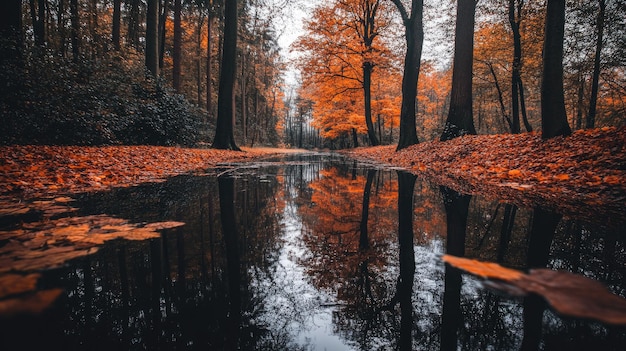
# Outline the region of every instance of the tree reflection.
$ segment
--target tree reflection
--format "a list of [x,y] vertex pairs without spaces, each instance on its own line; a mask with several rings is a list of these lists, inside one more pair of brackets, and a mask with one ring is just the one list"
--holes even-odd
[[[548,211],[536,206],[533,212],[533,218],[529,238],[527,256],[527,268],[531,269],[536,268],[543,268],[547,266],[550,253],[550,247],[556,231],[557,226],[562,216],[552,211]],[[520,350],[526,351],[537,350],[539,349],[542,337],[543,315],[546,308],[546,302],[540,297],[536,295],[529,295],[524,298],[523,305],[523,315],[524,333],[522,343]]]
[[413,284],[415,269],[415,262],[413,240],[413,196],[416,178],[413,174],[402,172],[398,172],[398,180],[399,184],[398,191],[398,232],[400,275],[398,280],[397,293],[399,299],[401,314],[399,348],[401,350],[412,350],[413,311],[412,302]]
[[[460,306],[461,288],[462,280],[461,271],[446,264],[445,271],[444,295],[440,345],[440,349],[445,351],[457,349],[458,337],[458,332],[463,320]],[[467,221],[471,196],[461,194],[449,188],[442,186],[440,189],[442,194],[446,213],[447,232],[446,253],[452,255],[462,257],[465,255],[465,244]]]
[[235,350],[238,348],[239,332],[239,328],[241,320],[241,283],[240,260],[238,244],[238,236],[235,217],[234,196],[234,179],[229,177],[218,177],[219,189],[220,215],[221,219],[223,240],[225,245],[226,260],[228,283],[228,307],[229,313],[227,319],[227,323],[225,339],[225,349],[230,350]]

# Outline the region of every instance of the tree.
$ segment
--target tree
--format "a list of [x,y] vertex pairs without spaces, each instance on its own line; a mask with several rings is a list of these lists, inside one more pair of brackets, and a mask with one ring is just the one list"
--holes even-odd
[[414,144],[418,143],[416,128],[416,101],[423,42],[424,38],[423,25],[423,0],[412,0],[410,15],[401,0],[393,0],[393,1],[401,15],[405,28],[405,36],[407,44],[402,82],[402,100],[400,116],[400,132],[397,150],[400,150]]
[[[376,72],[385,69],[390,69],[389,61],[392,54],[387,46],[383,45],[382,40],[375,40],[380,34],[382,29],[389,26],[388,9],[378,1],[366,0],[339,0],[316,7],[312,20],[306,24],[307,33],[299,38],[295,45],[297,49],[306,55],[298,64],[302,71],[305,85],[311,85],[320,92],[314,96],[316,102],[323,99],[333,103],[339,100],[350,100],[348,104],[334,104],[336,115],[343,114],[340,118],[355,123],[360,119],[366,128],[362,128],[356,124],[350,129],[356,142],[359,133],[366,132],[371,145],[378,145],[380,141],[376,134],[372,108],[373,84]],[[346,116],[358,112],[362,117]],[[316,104],[317,111],[322,105]],[[341,111],[342,107],[350,110]],[[359,97],[355,92],[361,93]],[[344,133],[345,128],[341,128]]]
[[541,88],[541,109],[542,131],[542,138],[546,139],[558,136],[566,136],[571,134],[571,130],[568,123],[565,107],[563,81],[563,48],[565,17],[565,0],[547,0],[547,7],[545,25],[545,34],[543,56],[543,70]]
[[180,94],[181,86],[181,82],[180,78],[181,72],[181,55],[182,37],[181,14],[181,0],[175,0],[174,7],[174,31],[173,54],[173,70],[172,77],[173,87],[176,92]]
[[119,51],[121,49],[120,42],[121,20],[121,0],[113,0],[113,12],[112,35],[112,42],[115,49]]
[[586,120],[586,128],[593,128],[595,125],[596,110],[600,72],[601,54],[603,43],[604,25],[606,6],[605,0],[598,0],[599,10],[597,16],[597,24],[596,22],[597,29],[596,46],[594,60],[594,66],[592,78],[592,83],[588,114]]
[[363,58],[362,61],[362,82],[364,97],[364,110],[368,136],[371,145],[376,146],[381,143],[376,135],[374,126],[372,122],[371,91],[372,72],[376,64],[374,49],[374,40],[379,35],[378,30],[380,20],[377,20],[377,14],[380,4],[380,0],[370,0],[348,1],[344,0],[339,2],[339,7],[343,9],[347,14],[352,14],[351,19],[346,23],[348,27],[358,33],[359,39],[362,43],[364,48],[360,54]]
[[158,29],[159,17],[159,4],[160,0],[148,0],[147,5],[146,30],[146,46],[145,61],[147,69],[151,72],[154,77],[158,77],[159,73],[158,56],[159,58],[159,33]]
[[452,83],[450,105],[449,111],[446,123],[440,139],[442,141],[449,140],[467,134],[476,134],[473,121],[472,100],[472,76],[475,10],[477,0],[458,0],[457,5],[457,13],[455,35],[455,47],[454,51]]
[[73,60],[76,64],[79,60],[80,56],[80,20],[79,13],[78,0],[70,0],[70,6],[71,28],[71,34],[72,52]]
[[234,102],[234,98],[237,66],[236,62],[237,40],[237,0],[225,0],[225,7],[223,49],[222,65],[219,83],[218,102],[218,112],[215,136],[212,147],[218,149],[227,149],[241,151],[235,142],[233,133],[235,113]]

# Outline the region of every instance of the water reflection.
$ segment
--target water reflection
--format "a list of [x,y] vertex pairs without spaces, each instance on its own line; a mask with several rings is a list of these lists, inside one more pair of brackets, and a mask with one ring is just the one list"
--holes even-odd
[[70,262],[66,267],[44,273],[39,289],[63,287],[67,294],[41,316],[0,317],[1,350],[59,347],[70,350],[126,349],[279,350],[327,349],[332,350],[458,350],[573,349],[594,345],[607,350],[620,350],[626,340],[626,329],[556,316],[539,300],[502,295],[484,288],[479,281],[442,264],[439,256],[444,253],[499,262],[515,268],[546,267],[571,270],[604,281],[616,294],[626,295],[624,229],[608,229],[532,209],[526,209],[454,193],[402,172],[371,168],[328,155],[314,155],[240,167],[236,165],[203,177],[177,177],[167,182],[83,196],[76,205],[81,215],[104,213],[138,222],[172,220],[186,222],[185,226],[163,231],[160,237],[143,242],[115,241],[104,246],[97,254]]

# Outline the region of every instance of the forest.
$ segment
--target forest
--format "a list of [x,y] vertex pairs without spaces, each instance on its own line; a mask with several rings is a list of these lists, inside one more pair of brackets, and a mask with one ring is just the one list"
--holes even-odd
[[623,350],[626,331],[626,0],[66,0],[1,0],[0,5],[0,325],[0,349],[134,350],[173,349],[230,350]]
[[[234,146],[285,145],[307,148],[341,148],[398,144],[399,148],[416,143],[464,134],[497,134],[552,129],[546,136],[563,134],[566,130],[623,125],[626,102],[625,63],[625,2],[621,0],[583,1],[526,1],[522,0],[444,1],[341,0],[313,3],[259,0],[242,1],[128,0],[14,0],[2,2],[2,80],[0,106],[3,121],[2,144],[73,144],[77,145],[134,144],[197,146],[212,143],[218,129],[220,79],[230,77],[222,93],[232,95],[234,110],[225,111],[232,126]],[[301,30],[292,29],[287,17],[300,6],[308,9]],[[279,38],[300,33],[289,48],[280,47]],[[228,37],[228,21],[233,22],[236,35]],[[285,79],[287,72],[298,72],[296,81]],[[231,20],[225,10],[232,3]],[[544,31],[555,28],[554,36]],[[552,106],[541,101],[558,101]]]

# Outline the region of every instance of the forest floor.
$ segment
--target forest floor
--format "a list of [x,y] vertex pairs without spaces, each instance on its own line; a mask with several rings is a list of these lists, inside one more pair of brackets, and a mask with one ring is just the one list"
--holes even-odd
[[467,136],[444,142],[435,141],[420,143],[395,153],[395,146],[364,147],[341,152],[362,161],[396,166],[462,193],[474,194],[526,207],[540,206],[545,209],[554,210],[567,216],[573,216],[614,227],[626,228],[626,128],[606,128],[576,131],[570,137],[559,137],[543,141],[538,133]]
[[[573,132],[572,136],[555,138],[543,141],[538,133],[466,136],[445,142],[429,141],[395,152],[395,146],[366,147],[342,151],[342,153],[362,161],[399,167],[463,193],[476,194],[527,207],[541,206],[547,209],[554,209],[566,215],[571,214],[618,225],[626,222],[626,128],[600,128]],[[21,203],[39,199],[49,199],[84,192],[106,190],[113,187],[125,187],[147,182],[163,181],[172,176],[189,173],[200,173],[221,163],[253,161],[274,155],[299,150],[263,148],[245,148],[243,153],[223,150],[144,146],[117,146],[95,147],[63,146],[0,146],[0,216],[16,210],[7,203]]]

